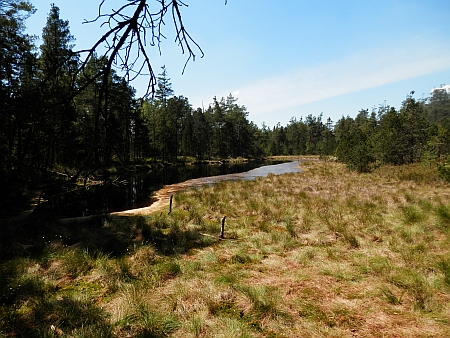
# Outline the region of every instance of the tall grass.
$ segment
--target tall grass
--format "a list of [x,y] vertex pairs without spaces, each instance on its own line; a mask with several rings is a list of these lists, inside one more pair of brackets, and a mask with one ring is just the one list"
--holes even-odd
[[[449,254],[450,218],[450,186],[431,168],[418,165],[399,167],[381,167],[369,174],[357,174],[336,163],[310,161],[307,172],[262,178],[252,181],[225,182],[176,194],[171,214],[165,211],[137,217],[101,217],[78,223],[26,221],[20,224],[7,224],[0,228],[0,336],[47,337],[324,337],[376,336],[441,337],[450,336],[450,258]],[[221,222],[226,214],[225,238],[220,240]]]

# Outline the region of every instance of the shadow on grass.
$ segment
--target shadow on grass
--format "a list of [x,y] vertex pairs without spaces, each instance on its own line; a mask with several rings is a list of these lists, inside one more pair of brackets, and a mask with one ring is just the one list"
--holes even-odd
[[171,256],[187,252],[192,249],[204,247],[216,243],[216,239],[203,236],[195,230],[185,229],[177,223],[176,219],[164,215],[159,217],[94,217],[86,220],[74,222],[29,218],[4,222],[0,225],[0,336],[35,337],[55,337],[64,334],[82,337],[113,337],[113,325],[108,322],[106,313],[87,293],[79,292],[75,294],[60,292],[57,280],[61,277],[46,278],[43,274],[56,259],[61,261],[67,274],[66,278],[74,279],[78,276],[87,274],[96,265],[95,260],[99,257],[110,259],[125,257],[144,245],[152,247],[161,256]]
[[141,216],[129,217],[98,216],[80,220],[70,221],[44,220],[31,217],[20,220],[4,221],[0,226],[0,263],[19,257],[39,258],[49,247],[53,249],[62,248],[80,248],[92,253],[100,252],[112,257],[117,257],[130,253],[129,251],[135,243],[152,245],[163,255],[169,255],[185,253],[191,249],[205,247],[217,242],[212,238],[203,237],[197,230],[185,229],[168,216],[156,217],[145,217]]
[[75,336],[85,337],[90,336],[107,337],[111,336],[112,328],[107,321],[107,316],[102,309],[89,299],[79,299],[69,296],[56,296],[58,287],[44,278],[27,273],[23,259],[16,258],[4,261],[0,266],[0,336],[11,337],[57,337],[69,332]]
[[5,311],[2,309],[2,320],[0,324],[0,334],[13,337],[53,337],[62,336],[69,333],[71,336],[86,337],[111,337],[113,327],[107,322],[107,316],[103,310],[88,300],[81,300],[68,297],[58,299],[37,299],[29,305],[25,313],[14,308]]

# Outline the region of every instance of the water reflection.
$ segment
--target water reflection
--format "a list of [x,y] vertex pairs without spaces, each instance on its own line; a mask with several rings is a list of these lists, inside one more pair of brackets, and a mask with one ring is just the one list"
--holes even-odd
[[236,173],[191,179],[183,182],[167,185],[155,192],[153,196],[154,202],[147,206],[114,213],[118,215],[127,215],[132,214],[147,213],[159,210],[163,207],[167,206],[171,195],[178,192],[207,185],[211,185],[223,181],[252,180],[258,177],[265,177],[269,174],[279,175],[283,174],[299,172],[302,171],[299,167],[299,162],[298,161],[269,165],[267,165],[249,170],[250,171]]
[[50,212],[58,217],[76,217],[115,212],[146,207],[159,201],[160,203],[174,192],[226,180],[250,180],[272,173],[276,175],[300,171],[297,161],[284,163],[283,162],[252,162],[218,165],[199,165],[177,166],[152,170],[148,172],[129,172],[125,174],[108,177],[101,186],[81,187],[69,193],[53,195],[48,201],[37,208],[36,212]]
[[[199,165],[169,168],[159,171],[153,171],[150,173],[136,173],[127,177],[130,182],[130,187],[136,187],[128,192],[127,204],[114,203],[109,205],[107,212],[144,207],[149,205],[156,199],[155,194],[164,188],[165,191],[174,192],[207,184],[213,184],[220,181],[229,180],[251,180],[257,177],[266,176],[271,173],[276,175],[300,171],[297,161],[284,163],[264,161],[266,162],[249,162],[233,164],[219,165]],[[125,198],[123,194],[117,197]],[[121,207],[114,207],[119,204]]]

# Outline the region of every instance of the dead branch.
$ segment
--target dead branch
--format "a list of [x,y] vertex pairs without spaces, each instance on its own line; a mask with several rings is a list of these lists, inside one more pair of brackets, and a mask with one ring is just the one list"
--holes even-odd
[[[109,13],[101,13],[106,0],[100,3],[97,18],[84,23],[91,23],[100,22],[101,27],[107,26],[108,30],[102,35],[90,49],[78,51],[80,55],[85,55],[77,73],[82,73],[87,76],[84,72],[89,61],[94,55],[100,55],[107,60],[106,65],[101,72],[105,80],[114,68],[128,81],[132,81],[140,75],[149,76],[145,97],[154,93],[157,80],[147,51],[147,47],[157,47],[161,54],[161,41],[166,38],[162,31],[165,24],[164,18],[170,10],[175,31],[175,41],[180,48],[182,54],[187,54],[187,59],[183,71],[190,60],[194,60],[199,52],[203,58],[204,54],[200,47],[192,38],[187,31],[182,19],[181,8],[189,6],[180,0],[165,1],[161,0],[155,0],[154,5],[158,6],[157,10],[151,11],[150,6],[150,0],[130,0],[120,8]],[[106,48],[102,52],[100,48]]]

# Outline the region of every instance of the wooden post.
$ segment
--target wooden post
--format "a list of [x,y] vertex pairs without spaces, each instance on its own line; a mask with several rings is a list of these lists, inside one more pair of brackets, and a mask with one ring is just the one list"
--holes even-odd
[[224,239],[224,231],[226,216],[224,216],[222,220],[222,224],[221,229],[220,239]]
[[170,214],[172,210],[172,207],[173,195],[170,196],[170,200],[169,213],[167,214]]

